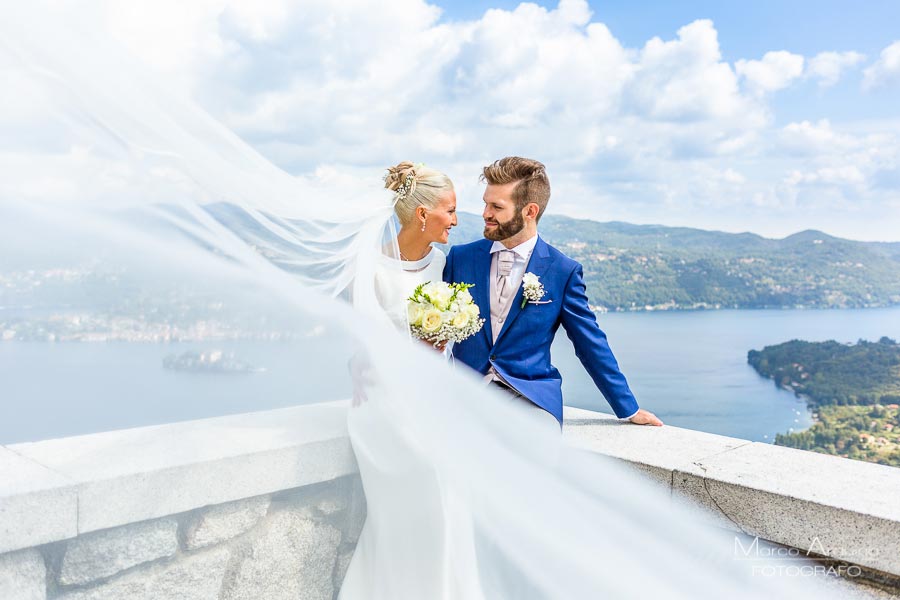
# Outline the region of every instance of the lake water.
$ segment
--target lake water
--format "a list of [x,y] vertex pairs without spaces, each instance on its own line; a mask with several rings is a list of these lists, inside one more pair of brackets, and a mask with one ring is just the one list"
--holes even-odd
[[[341,342],[322,335],[311,354],[308,345],[284,342],[178,343],[44,343],[0,342],[0,444],[13,443],[267,409],[349,396],[350,390]],[[855,341],[859,339],[900,338],[900,308],[857,310],[746,310],[604,314],[598,318],[641,405],[659,415],[669,424],[758,441],[773,441],[775,433],[806,428],[811,422],[804,403],[756,374],[746,361],[747,351],[793,339]],[[554,362],[563,374],[566,404],[611,412],[582,367],[562,330],[553,348]],[[238,358],[267,371],[253,374],[202,374],[164,370],[161,361],[168,354],[213,349],[233,350]]]
[[[739,310],[604,314],[598,318],[641,406],[656,413],[668,424],[757,441],[773,441],[776,433],[807,428],[812,423],[805,404],[790,392],[776,388],[772,381],[759,376],[747,363],[747,352],[793,339],[813,341],[835,340],[846,343],[861,339],[876,340],[883,336],[900,339],[900,307],[885,309],[835,310]],[[569,343],[558,336],[553,359],[563,374],[566,403],[576,406],[609,412],[608,407],[579,364]]]

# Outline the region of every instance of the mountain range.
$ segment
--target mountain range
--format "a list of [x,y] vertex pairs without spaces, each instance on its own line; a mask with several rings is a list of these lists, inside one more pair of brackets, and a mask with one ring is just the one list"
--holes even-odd
[[[900,304],[900,242],[861,242],[834,237],[820,231],[806,230],[781,239],[770,239],[751,233],[732,233],[656,225],[638,225],[621,222],[601,222],[548,214],[541,219],[538,232],[547,242],[583,264],[589,298],[596,309],[614,311],[717,308],[849,308],[880,307]],[[459,225],[451,232],[450,245],[465,243],[482,238],[483,221],[479,214],[458,213]]]

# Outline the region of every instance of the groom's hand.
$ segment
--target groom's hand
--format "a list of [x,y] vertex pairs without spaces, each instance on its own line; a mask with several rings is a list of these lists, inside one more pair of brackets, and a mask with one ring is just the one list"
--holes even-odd
[[663,422],[651,412],[640,408],[639,411],[629,419],[629,422],[640,425],[647,425],[662,426]]

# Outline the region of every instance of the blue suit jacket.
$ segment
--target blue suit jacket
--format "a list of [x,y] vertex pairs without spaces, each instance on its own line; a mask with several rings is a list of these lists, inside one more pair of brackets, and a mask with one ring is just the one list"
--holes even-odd
[[480,373],[486,375],[491,365],[502,378],[530,401],[549,412],[562,422],[563,403],[561,387],[562,377],[550,361],[551,344],[560,325],[564,327],[575,348],[576,354],[615,413],[620,418],[630,416],[638,410],[638,405],[593,313],[589,308],[581,265],[546,243],[539,237],[525,271],[539,276],[546,293],[542,300],[550,303],[521,306],[523,290],[520,285],[495,344],[490,319],[490,274],[492,241],[485,239],[468,244],[451,247],[443,274],[444,281],[472,283],[474,287],[470,291],[486,321],[481,331],[453,347],[453,357]]

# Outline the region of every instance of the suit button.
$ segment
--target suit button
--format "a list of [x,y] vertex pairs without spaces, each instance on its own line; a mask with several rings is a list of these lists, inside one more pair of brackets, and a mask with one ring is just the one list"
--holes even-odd
[[489,355],[491,356],[489,357],[491,361],[494,361],[496,358],[496,356],[492,354],[493,355]]

